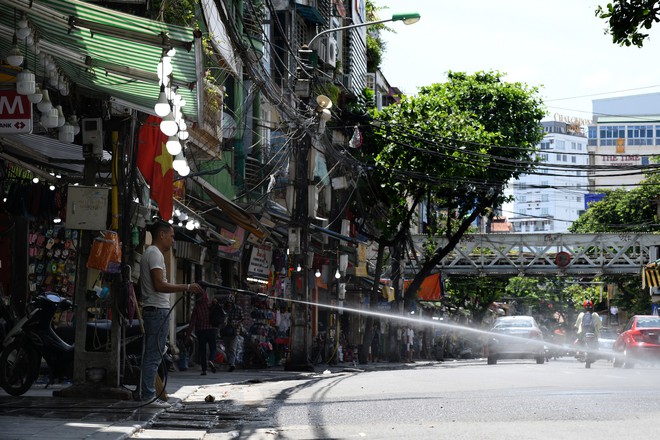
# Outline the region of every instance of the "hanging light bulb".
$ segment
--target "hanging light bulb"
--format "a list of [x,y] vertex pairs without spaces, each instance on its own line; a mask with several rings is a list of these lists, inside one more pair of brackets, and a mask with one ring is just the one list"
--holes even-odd
[[178,137],[176,136],[169,136],[169,137],[166,143],[166,148],[169,153],[173,156],[177,156],[182,150],[181,143]]
[[317,268],[315,273],[315,277],[318,278],[321,276],[321,273],[319,269]]
[[56,128],[58,125],[58,112],[56,108],[52,108],[48,111],[42,113],[40,120],[42,125],[46,128]]
[[42,87],[42,99],[37,105],[38,110],[42,113],[46,113],[50,111],[52,107],[52,103],[49,97],[49,91],[45,88]]
[[302,269],[300,263],[298,263],[296,270],[298,272],[300,272]]
[[160,128],[163,133],[167,136],[175,136],[178,130],[178,126],[174,119],[172,113],[167,114],[169,115],[164,116],[160,124]]
[[187,165],[187,163],[182,151],[180,151],[176,156],[174,160],[173,161],[172,166],[175,171],[181,175],[183,175],[182,173]]
[[66,119],[64,115],[63,110],[61,105],[57,105],[56,107],[58,120],[57,125],[57,127],[61,127],[65,125]]
[[6,57],[6,61],[12,66],[17,67],[21,65],[24,61],[24,57],[20,51],[18,47],[18,40],[15,32],[12,38],[12,48],[9,53]]
[[59,128],[58,135],[58,141],[65,143],[72,143],[74,140],[74,128],[69,122],[65,122],[63,126]]
[[171,109],[170,104],[166,96],[165,91],[165,86],[161,84],[158,100],[154,107],[155,112],[159,117],[163,117],[170,113]]
[[16,79],[16,90],[18,94],[23,95],[30,95],[35,93],[36,87],[35,75],[31,71],[26,68],[17,74]]
[[190,220],[186,223],[185,228],[188,230],[193,230],[194,228],[194,222],[191,220]]
[[189,164],[188,166],[187,161],[184,165],[184,167],[178,171],[178,172],[181,177],[185,177],[189,175],[191,170],[190,169]]
[[74,136],[79,134],[81,130],[80,126],[78,122],[77,117],[75,113],[74,113],[70,115],[69,119],[69,123],[73,126],[74,132]]
[[341,274],[339,270],[340,269],[337,269],[334,276],[335,276],[336,280],[337,279],[341,278]]
[[183,141],[187,140],[189,137],[189,132],[186,130],[180,130],[177,134],[178,138]]
[[37,85],[35,85],[35,89],[34,93],[28,95],[28,99],[32,104],[36,104],[40,103],[43,97],[43,94],[40,87]]

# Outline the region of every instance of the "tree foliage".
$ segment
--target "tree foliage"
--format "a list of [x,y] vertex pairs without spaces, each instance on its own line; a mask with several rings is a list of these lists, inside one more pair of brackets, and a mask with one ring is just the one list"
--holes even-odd
[[614,43],[621,45],[642,47],[649,35],[645,31],[651,29],[654,24],[660,21],[660,0],[615,0],[605,6],[598,6],[596,12],[596,16],[606,20],[608,25],[606,32],[610,34]]
[[505,83],[500,72],[479,72],[472,75],[460,72],[449,72],[447,81],[421,88],[417,96],[403,98],[399,105],[389,106],[374,114],[374,129],[367,136],[360,153],[363,161],[369,164],[368,178],[360,192],[363,231],[376,241],[401,242],[417,220],[415,216],[419,204],[423,202],[429,206],[429,244],[440,234],[449,239],[449,244],[441,248],[430,245],[420,270],[406,293],[406,300],[413,300],[422,281],[454,246],[478,216],[486,214],[504,201],[503,188],[509,180],[534,169],[534,147],[544,137],[539,123],[544,113],[537,89],[518,83]]
[[600,201],[590,204],[589,209],[583,214],[569,227],[569,231],[575,233],[620,232],[655,232],[660,231],[657,213],[657,199],[660,194],[660,176],[651,173],[638,187],[628,190],[624,189],[604,190],[605,197]]

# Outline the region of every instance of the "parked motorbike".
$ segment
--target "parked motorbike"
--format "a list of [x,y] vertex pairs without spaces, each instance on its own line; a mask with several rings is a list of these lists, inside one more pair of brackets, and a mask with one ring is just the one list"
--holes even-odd
[[0,354],[0,386],[10,395],[19,396],[28,391],[39,375],[42,356],[46,362],[49,370],[49,386],[57,379],[61,379],[72,376],[73,369],[74,347],[66,342],[56,333],[51,324],[52,318],[58,309],[67,310],[72,307],[72,302],[52,292],[46,292],[35,297],[28,307],[28,311],[9,331],[3,341],[3,348]]

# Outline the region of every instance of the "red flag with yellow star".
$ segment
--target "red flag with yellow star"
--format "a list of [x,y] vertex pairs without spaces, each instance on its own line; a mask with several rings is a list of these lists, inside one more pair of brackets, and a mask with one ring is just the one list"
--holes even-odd
[[137,166],[150,187],[151,199],[157,202],[161,218],[166,221],[171,218],[173,209],[173,177],[174,171],[172,167],[173,159],[166,148],[167,137],[160,129],[161,117],[149,116],[140,129],[139,134],[137,153]]

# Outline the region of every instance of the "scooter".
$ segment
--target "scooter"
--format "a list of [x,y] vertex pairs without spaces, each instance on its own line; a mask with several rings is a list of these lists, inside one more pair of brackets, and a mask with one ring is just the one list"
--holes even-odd
[[598,347],[599,347],[597,335],[591,332],[588,332],[581,338],[576,339],[575,343],[576,349],[576,359],[581,362],[585,362],[585,368],[590,368],[592,363],[596,361],[599,358],[598,353]]
[[51,324],[54,314],[58,309],[65,310],[71,309],[72,305],[71,301],[51,292],[46,292],[35,297],[28,307],[28,312],[9,330],[2,343],[3,348],[0,354],[0,386],[10,395],[19,396],[28,391],[39,375],[42,356],[49,369],[49,385],[60,379],[67,377],[72,377],[73,369],[74,347],[63,340],[55,331]]

